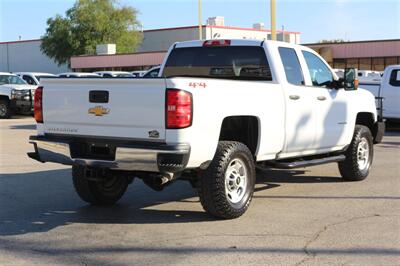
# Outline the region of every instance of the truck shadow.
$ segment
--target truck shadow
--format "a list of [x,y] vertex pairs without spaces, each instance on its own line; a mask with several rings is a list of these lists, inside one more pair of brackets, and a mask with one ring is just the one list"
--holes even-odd
[[[35,232],[46,232],[58,227],[73,223],[96,224],[155,224],[208,222],[217,220],[203,211],[197,197],[197,193],[188,182],[178,181],[165,188],[162,192],[154,192],[139,180],[135,180],[119,203],[115,206],[103,207],[90,206],[80,200],[73,189],[70,169],[62,169],[37,172],[14,174],[1,174],[0,179],[0,236],[17,235]],[[341,178],[306,176],[297,176],[306,172],[302,171],[277,171],[269,170],[258,173],[256,195],[267,189],[278,187],[285,183],[341,182]],[[179,202],[179,207],[168,203]]]
[[[186,204],[194,203],[189,199],[197,195],[195,191],[187,182],[179,181],[167,187],[161,192],[152,191],[139,180],[135,180],[119,203],[115,206],[101,207],[90,206],[79,199],[73,188],[70,169],[64,169],[18,174],[1,174],[0,179],[0,236],[24,234],[34,232],[46,232],[54,228],[72,223],[84,223],[135,224],[184,223],[190,222],[213,221],[212,217],[203,212],[198,202],[194,201],[195,209],[189,208],[185,209]],[[182,202],[182,208],[176,210],[163,203]]]

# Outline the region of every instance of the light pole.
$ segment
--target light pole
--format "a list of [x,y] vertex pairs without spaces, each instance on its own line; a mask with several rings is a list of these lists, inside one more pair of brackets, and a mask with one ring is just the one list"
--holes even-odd
[[271,28],[271,38],[272,40],[276,40],[277,39],[276,34],[276,0],[270,0],[270,4]]
[[201,0],[198,0],[198,19],[199,35],[199,40],[202,40],[202,5]]

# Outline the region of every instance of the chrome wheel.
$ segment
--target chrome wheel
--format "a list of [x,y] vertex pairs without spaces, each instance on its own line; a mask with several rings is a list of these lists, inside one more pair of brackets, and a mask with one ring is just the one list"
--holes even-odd
[[370,150],[369,144],[366,138],[362,138],[359,143],[357,149],[357,158],[358,168],[361,170],[363,170],[369,167],[369,148]]
[[227,168],[225,175],[225,192],[228,200],[232,203],[237,203],[241,201],[245,195],[247,183],[248,171],[246,166],[244,162],[240,159],[237,158],[232,160]]

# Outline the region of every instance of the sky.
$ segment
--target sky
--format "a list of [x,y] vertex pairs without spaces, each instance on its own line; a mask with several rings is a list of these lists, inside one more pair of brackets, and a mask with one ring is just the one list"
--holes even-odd
[[[387,39],[400,39],[400,0],[277,0],[277,28],[292,31],[301,31],[301,43],[313,43],[325,39],[343,39],[347,41]],[[57,14],[64,15],[66,10],[72,6],[75,0],[0,0],[0,42],[19,40],[20,36],[22,40],[39,39],[45,32],[47,19]],[[198,21],[197,12],[197,0],[118,0],[120,4],[135,7],[139,12],[139,20],[143,25],[143,29],[153,29],[196,25]],[[270,17],[269,0],[203,0],[203,13],[202,20],[205,25],[207,17],[220,16],[225,17],[225,25],[237,27],[252,27],[253,23],[264,21],[266,28],[270,28]]]

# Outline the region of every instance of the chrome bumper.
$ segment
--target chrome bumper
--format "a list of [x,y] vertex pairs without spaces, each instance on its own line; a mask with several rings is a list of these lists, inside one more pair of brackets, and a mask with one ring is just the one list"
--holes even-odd
[[[47,139],[44,137],[30,136],[30,143],[34,145],[35,152],[27,153],[29,157],[41,162],[53,162],[68,165],[82,165],[92,167],[107,168],[115,170],[138,171],[165,173],[175,173],[181,171],[186,167],[190,153],[190,146],[187,144],[172,145],[162,144],[153,144],[137,142],[127,146],[125,141],[123,147],[115,143],[111,144],[114,148],[115,152],[113,152],[111,160],[99,159],[94,153],[92,159],[90,154],[84,154],[84,156],[71,156],[71,148],[74,144],[73,141],[69,141],[53,139]],[[90,140],[85,144],[90,145]]]
[[33,91],[29,90],[20,90],[22,91],[17,91],[17,93],[13,95],[13,98],[15,102],[15,106],[18,111],[23,112],[29,112],[33,111],[33,101],[34,89]]

